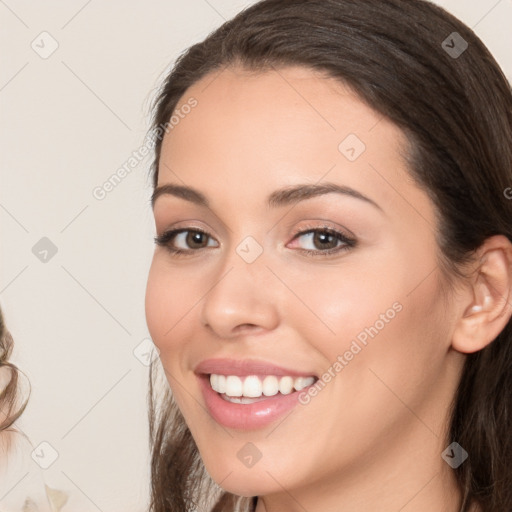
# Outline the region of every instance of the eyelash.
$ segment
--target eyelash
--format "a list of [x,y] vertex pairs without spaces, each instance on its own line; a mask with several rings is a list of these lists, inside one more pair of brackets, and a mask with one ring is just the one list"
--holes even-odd
[[[334,236],[339,241],[344,243],[344,246],[323,250],[318,250],[314,251],[305,249],[295,249],[309,257],[323,256],[327,256],[347,250],[354,247],[356,243],[355,239],[350,238],[338,231],[328,227],[310,226],[306,226],[305,230],[299,231],[293,235],[292,241],[299,237],[307,234],[319,232],[325,234]],[[169,230],[154,238],[154,242],[158,245],[164,247],[175,256],[185,256],[206,248],[184,250],[175,248],[170,245],[171,240],[177,235],[184,232],[199,233],[211,238],[210,234],[200,228],[176,228],[178,229]]]

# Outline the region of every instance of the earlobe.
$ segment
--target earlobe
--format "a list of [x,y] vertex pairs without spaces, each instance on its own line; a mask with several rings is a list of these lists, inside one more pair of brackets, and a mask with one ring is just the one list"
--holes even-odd
[[487,239],[477,252],[477,263],[475,271],[469,284],[468,293],[464,295],[465,305],[463,312],[456,325],[452,337],[452,347],[456,350],[463,353],[471,353],[479,351],[495,340],[510,320],[512,315],[512,244],[504,235],[497,235]]

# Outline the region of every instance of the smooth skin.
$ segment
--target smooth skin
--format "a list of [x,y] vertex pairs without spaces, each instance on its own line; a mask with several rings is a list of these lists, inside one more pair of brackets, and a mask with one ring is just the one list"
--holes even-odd
[[[451,468],[440,456],[447,446],[448,412],[467,354],[480,350],[495,339],[511,317],[512,246],[504,236],[491,237],[476,255],[473,278],[457,287],[457,292],[446,294],[439,266],[434,205],[425,192],[413,183],[401,154],[407,144],[401,130],[367,106],[347,87],[312,70],[295,66],[257,73],[231,67],[208,75],[187,90],[177,108],[193,96],[199,104],[164,137],[157,185],[174,184],[196,188],[210,201],[207,208],[167,193],[159,196],[153,205],[157,236],[174,227],[191,229],[168,244],[190,252],[176,257],[164,246],[156,246],[147,284],[146,314],[149,331],[158,349],[171,388],[210,475],[223,488],[238,495],[259,496],[257,512],[356,512],[404,512],[459,511],[461,499]],[[193,368],[209,357],[256,358],[321,376],[349,347],[358,334],[371,326],[397,301],[403,307],[307,405],[297,405],[290,414],[264,429],[245,431],[223,428],[208,414]],[[300,184],[319,184],[327,182],[351,188],[379,205],[348,195],[332,192],[274,208],[267,205],[267,197],[275,190]],[[353,162],[338,147],[349,134],[356,134],[367,149]],[[235,250],[250,235],[264,251],[249,264]],[[246,467],[236,453],[251,441],[263,455],[253,467]],[[327,226],[357,241],[353,247],[321,235]],[[346,249],[330,255],[315,254],[334,247]],[[193,228],[207,230],[208,236],[194,235]],[[295,233],[316,229],[318,235]]]

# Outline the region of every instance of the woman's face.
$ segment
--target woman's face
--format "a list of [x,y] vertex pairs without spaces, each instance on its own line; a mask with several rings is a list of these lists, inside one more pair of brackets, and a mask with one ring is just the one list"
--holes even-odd
[[[226,490],[246,496],[288,492],[297,495],[337,486],[342,478],[354,483],[360,475],[370,481],[387,467],[390,477],[397,468],[418,472],[418,460],[430,468],[441,462],[445,416],[459,377],[461,354],[450,349],[450,307],[443,299],[436,257],[434,208],[426,193],[412,182],[400,153],[405,141],[400,130],[364,104],[344,86],[304,68],[294,67],[263,73],[229,69],[207,76],[186,91],[178,106],[179,119],[164,137],[159,167],[158,186],[191,187],[207,199],[204,205],[192,193],[174,194],[170,187],[157,194],[154,204],[157,237],[172,229],[189,230],[166,238],[156,247],[147,285],[146,312],[149,331],[158,349],[171,389],[211,476]],[[214,372],[229,395],[269,393],[253,404],[231,403],[212,390],[207,376]],[[310,385],[310,377],[317,379],[312,386],[288,394],[291,385]],[[306,186],[302,194],[277,192]],[[174,255],[173,247],[187,252]]]

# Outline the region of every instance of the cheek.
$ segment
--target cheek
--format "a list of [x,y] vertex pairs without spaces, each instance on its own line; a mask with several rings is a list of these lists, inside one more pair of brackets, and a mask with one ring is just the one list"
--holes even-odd
[[166,352],[178,350],[183,341],[179,334],[182,321],[195,302],[192,296],[194,292],[187,293],[187,290],[194,290],[194,284],[189,277],[185,280],[176,272],[170,270],[161,255],[155,254],[149,273],[146,287],[145,304],[146,323],[153,341],[163,356]]
[[190,278],[184,279],[179,277],[179,273],[171,270],[166,263],[162,255],[155,254],[150,269],[147,282],[145,298],[145,312],[147,326],[152,339],[160,354],[160,360],[165,373],[165,377],[171,389],[173,397],[181,411],[187,411],[187,394],[183,390],[184,375],[183,368],[183,359],[180,355],[187,346],[187,339],[184,330],[187,320],[186,313],[191,310],[197,298],[187,296],[186,290],[193,289],[193,283],[190,283]]
[[319,266],[313,269],[301,269],[288,276],[293,285],[294,297],[290,296],[287,306],[282,309],[290,324],[331,361],[335,360],[337,355],[349,349],[351,341],[358,336],[364,341],[366,329],[377,323],[378,328],[382,325],[381,315],[393,319],[397,316],[393,305],[405,295],[401,290],[407,288],[402,283],[404,271],[395,271],[389,266],[393,259],[391,253],[387,259],[383,253],[377,262],[369,252],[341,261],[339,265]]
[[[414,384],[425,386],[424,376],[430,372],[432,377],[438,370],[449,342],[443,320],[443,306],[438,285],[436,271],[432,273],[433,259],[426,257],[430,253],[423,250],[423,256],[412,251],[396,252],[390,244],[389,250],[381,250],[378,260],[370,254],[351,259],[338,267],[317,267],[314,272],[297,272],[293,277],[294,291],[309,308],[292,299],[285,309],[289,323],[303,335],[322,357],[325,362],[325,371],[345,376],[341,379],[333,379],[333,389],[343,386],[340,392],[345,393],[346,389],[360,389],[363,384],[371,388],[383,384],[378,380],[379,370],[390,385],[401,387],[407,382],[407,388],[412,392]],[[333,368],[340,356],[344,359],[342,368],[339,363]]]
[[158,265],[154,256],[150,269],[147,282],[145,297],[145,309],[146,323],[152,339],[156,346],[161,350],[161,342],[166,329],[164,325],[166,316],[165,313],[168,309],[167,302],[167,298],[165,295],[165,287],[161,278],[160,279],[161,272],[158,271]]

